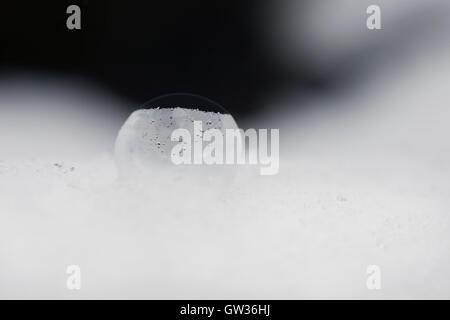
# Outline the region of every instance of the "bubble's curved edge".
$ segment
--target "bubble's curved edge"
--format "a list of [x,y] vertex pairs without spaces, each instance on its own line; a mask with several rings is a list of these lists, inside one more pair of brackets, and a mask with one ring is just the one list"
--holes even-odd
[[[138,108],[142,109],[149,109],[149,105],[151,110],[152,109],[156,109],[160,107],[151,107],[150,105],[157,100],[167,98],[173,96],[187,96],[195,98],[202,99],[210,103],[219,109],[223,111],[223,114],[226,114],[231,115],[231,111],[230,113],[224,106],[213,100],[204,96],[197,94],[181,92],[176,92],[178,93],[171,93],[160,95],[151,99],[147,101]],[[210,112],[208,111],[198,109],[193,109],[196,110],[206,112]]]

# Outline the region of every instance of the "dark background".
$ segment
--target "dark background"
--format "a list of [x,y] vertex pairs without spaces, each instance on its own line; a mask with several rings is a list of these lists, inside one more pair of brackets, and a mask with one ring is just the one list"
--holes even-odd
[[[205,96],[221,104],[236,116],[243,117],[258,111],[258,106],[266,93],[291,83],[315,90],[325,87],[329,81],[314,75],[305,68],[304,72],[289,74],[278,69],[262,46],[258,20],[264,1],[87,1],[32,1],[2,2],[0,6],[1,23],[1,72],[22,70],[31,71],[58,72],[83,76],[100,83],[117,94],[132,101],[131,111],[155,96],[176,92],[187,92]],[[66,25],[66,9],[72,3],[81,7],[81,30],[67,30]]]

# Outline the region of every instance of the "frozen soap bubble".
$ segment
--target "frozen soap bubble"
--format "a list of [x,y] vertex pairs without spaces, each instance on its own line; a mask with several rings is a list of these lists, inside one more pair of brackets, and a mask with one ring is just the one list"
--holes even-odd
[[[119,131],[115,146],[115,158],[121,178],[142,178],[183,180],[181,179],[196,180],[201,177],[201,181],[229,179],[230,174],[235,170],[228,165],[203,165],[187,164],[175,165],[171,157],[173,148],[181,142],[186,142],[180,140],[172,141],[171,137],[174,130],[182,128],[187,130],[191,137],[191,159],[193,159],[194,147],[194,138],[203,139],[195,134],[194,123],[201,120],[202,132],[211,129],[219,129],[223,136],[223,155],[225,159],[225,129],[238,129],[236,122],[231,115],[211,101],[204,98],[196,104],[191,103],[189,107],[181,106],[180,97],[176,97],[176,101],[173,100],[173,96],[167,96],[169,100],[164,98],[152,101],[144,105],[142,109],[133,112]],[[202,141],[203,149],[208,142]],[[182,96],[182,102],[185,102],[186,97]]]

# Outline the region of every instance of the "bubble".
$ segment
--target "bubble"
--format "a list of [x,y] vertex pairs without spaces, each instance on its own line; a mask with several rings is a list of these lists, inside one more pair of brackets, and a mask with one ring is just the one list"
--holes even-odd
[[[223,158],[225,163],[225,133],[227,129],[237,130],[238,127],[234,119],[223,107],[208,99],[197,96],[176,94],[164,96],[160,98],[151,100],[140,109],[133,112],[121,128],[117,137],[115,147],[115,157],[119,173],[122,178],[129,179],[145,178],[156,179],[191,180],[195,181],[199,178],[204,182],[215,182],[223,180],[228,180],[234,175],[230,165],[215,165],[175,164],[172,160],[172,153],[176,145],[190,145],[190,148],[180,148],[179,155],[183,157],[183,152],[192,152],[189,156],[193,164],[194,141],[201,141],[204,132],[210,129],[217,129],[223,134]],[[191,141],[185,141],[180,137],[172,141],[172,133],[177,129],[185,129],[190,133]],[[197,121],[201,121],[201,131],[195,130],[195,126]],[[202,148],[209,142],[202,141]]]

